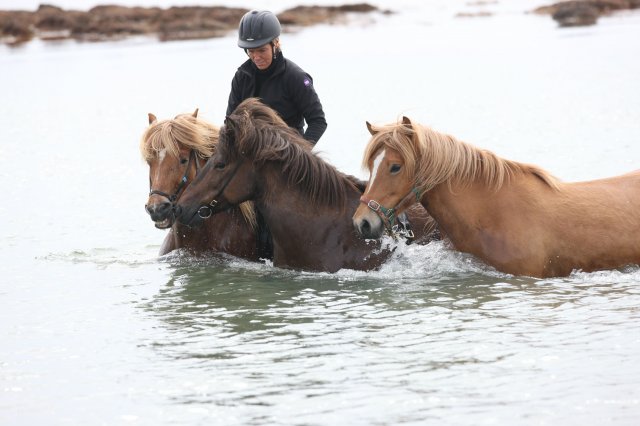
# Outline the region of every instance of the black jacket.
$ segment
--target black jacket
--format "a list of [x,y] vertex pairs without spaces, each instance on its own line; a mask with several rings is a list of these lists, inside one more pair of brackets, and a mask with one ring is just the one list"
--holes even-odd
[[[282,52],[278,52],[266,75],[262,75],[259,93],[256,93],[256,85],[258,73],[262,72],[254,65],[252,61],[248,60],[239,67],[232,81],[232,86],[226,114],[230,115],[243,100],[252,97],[258,97],[264,103],[274,109],[289,126],[299,131],[304,138],[315,144],[323,134],[327,126],[323,109],[318,96],[314,88],[311,76],[301,69],[298,65],[282,56]],[[306,120],[307,127],[304,132],[304,124]]]

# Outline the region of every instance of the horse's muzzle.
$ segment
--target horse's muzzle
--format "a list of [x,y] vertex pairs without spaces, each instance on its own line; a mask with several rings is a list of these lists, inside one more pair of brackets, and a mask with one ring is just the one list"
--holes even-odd
[[157,229],[165,229],[171,227],[175,218],[173,211],[172,204],[167,202],[168,203],[159,203],[149,204],[145,205],[145,209],[154,223]]
[[376,224],[372,224],[367,218],[363,218],[358,220],[354,220],[353,223],[356,230],[361,237],[365,239],[377,239],[381,238],[383,229],[380,223]]

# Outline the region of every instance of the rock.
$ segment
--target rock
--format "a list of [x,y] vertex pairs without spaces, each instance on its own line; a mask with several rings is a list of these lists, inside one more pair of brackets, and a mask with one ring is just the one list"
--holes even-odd
[[640,7],[640,0],[571,0],[537,8],[532,12],[539,14],[548,14],[563,27],[568,26],[592,25],[596,23],[598,18],[618,10],[633,9]]
[[576,26],[586,26],[595,24],[600,14],[599,10],[591,4],[580,2],[568,2],[560,5],[552,15],[552,17],[561,27]]
[[460,12],[455,15],[456,18],[471,18],[484,17],[488,17],[493,16],[493,13],[486,11],[480,11],[476,12]]
[[238,23],[242,17],[247,11],[246,9],[218,7],[217,8],[201,7],[172,7],[167,10],[162,11],[158,24],[158,32],[160,40],[164,41],[171,40],[200,39],[218,37],[225,35],[231,30],[237,27]]
[[[167,9],[117,6],[113,5],[96,6],[88,11],[65,10],[51,5],[41,5],[36,12],[16,11],[0,11],[0,42],[15,44],[27,41],[35,37],[44,39],[57,38],[73,38],[79,40],[97,41],[123,38],[135,35],[155,35],[161,40],[192,39],[207,38],[223,36],[236,29],[241,18],[248,10],[241,8],[217,7],[172,7]],[[365,13],[377,10],[374,6],[363,3],[341,6],[302,6],[285,11],[278,16],[284,26],[290,25],[303,26],[341,21],[347,13]]]
[[11,45],[20,43],[31,40],[34,35],[32,28],[32,23],[31,14],[28,12],[19,11],[13,12],[0,11],[0,41]]
[[377,10],[377,8],[365,3],[339,6],[299,6],[284,11],[277,16],[282,25],[288,25],[307,26],[322,23],[335,23],[344,19],[346,13],[354,12],[355,13],[365,13]]

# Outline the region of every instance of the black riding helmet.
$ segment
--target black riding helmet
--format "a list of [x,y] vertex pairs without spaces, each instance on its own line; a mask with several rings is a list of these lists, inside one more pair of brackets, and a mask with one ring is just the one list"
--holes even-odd
[[239,31],[238,46],[244,49],[253,49],[264,45],[270,42],[279,36],[281,32],[281,26],[279,21],[275,15],[271,12],[267,11],[252,10],[244,15],[241,20],[239,26]]

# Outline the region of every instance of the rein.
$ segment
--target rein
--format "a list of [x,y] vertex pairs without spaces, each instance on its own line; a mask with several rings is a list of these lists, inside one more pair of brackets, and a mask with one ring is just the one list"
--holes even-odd
[[181,180],[174,194],[169,194],[160,190],[150,189],[149,196],[155,195],[159,195],[164,197],[168,199],[171,203],[173,205],[188,181],[188,175],[190,168],[192,159],[194,160],[196,168],[196,176],[200,170],[200,166],[197,160],[195,151],[192,149],[190,152],[189,159],[185,171]]
[[[386,230],[393,234],[398,233],[403,235],[410,239],[414,237],[413,232],[408,225],[408,221],[401,220],[396,213],[399,210],[403,210],[415,203],[420,201],[421,197],[421,192],[416,186],[410,190],[408,194],[401,199],[394,207],[390,208],[385,207],[375,200],[364,196],[364,195],[360,197],[360,202],[364,204],[378,215],[382,220]],[[399,224],[395,224],[396,219],[398,219]]]

